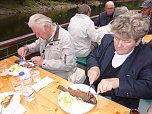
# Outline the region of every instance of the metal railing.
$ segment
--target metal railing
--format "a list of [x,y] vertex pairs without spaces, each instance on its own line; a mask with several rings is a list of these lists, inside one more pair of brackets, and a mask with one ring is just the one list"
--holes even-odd
[[[0,60],[7,58],[11,56],[16,55],[16,56],[18,55],[17,52],[18,48],[27,44],[31,43],[36,40],[36,38],[35,33],[29,33],[31,34],[27,34],[19,37],[13,38],[12,39],[0,42]],[[61,28],[62,27],[66,29],[67,28],[69,23],[63,23],[65,24],[61,24]],[[97,18],[98,15],[94,16],[91,17],[92,20],[96,18]]]

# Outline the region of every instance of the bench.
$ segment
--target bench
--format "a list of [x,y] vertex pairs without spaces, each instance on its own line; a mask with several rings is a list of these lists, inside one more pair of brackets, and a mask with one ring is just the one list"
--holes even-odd
[[76,63],[77,63],[81,65],[86,66],[86,57],[76,57]]
[[140,114],[146,114],[147,110],[152,103],[152,100],[150,100],[140,99],[138,110],[139,110]]

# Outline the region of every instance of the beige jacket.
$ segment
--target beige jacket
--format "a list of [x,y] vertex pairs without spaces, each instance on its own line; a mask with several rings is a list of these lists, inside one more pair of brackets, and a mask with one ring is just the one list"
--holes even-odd
[[30,52],[36,52],[40,51],[41,56],[44,58],[43,64],[42,67],[43,68],[65,79],[68,79],[68,76],[75,72],[76,64],[76,60],[75,56],[74,49],[71,39],[71,35],[64,29],[59,26],[58,25],[54,35],[52,39],[46,43],[46,40],[44,40],[40,38],[33,43],[26,46],[28,47]]

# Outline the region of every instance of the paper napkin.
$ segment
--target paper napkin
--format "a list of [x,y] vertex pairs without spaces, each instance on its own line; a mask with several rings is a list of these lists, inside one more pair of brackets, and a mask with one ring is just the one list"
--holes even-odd
[[38,91],[49,84],[50,83],[54,81],[54,80],[49,77],[46,77],[44,78],[32,86],[32,88],[36,91]]
[[13,114],[24,114],[25,111],[26,113],[26,110],[20,103],[18,107]]

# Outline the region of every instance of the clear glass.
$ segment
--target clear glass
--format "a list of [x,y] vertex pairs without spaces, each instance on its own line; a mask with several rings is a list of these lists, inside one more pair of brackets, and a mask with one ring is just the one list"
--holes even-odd
[[33,68],[35,69],[32,69],[30,73],[32,77],[34,82],[36,83],[40,81],[41,80],[40,75],[40,70],[39,72],[38,68]]
[[2,79],[7,80],[9,76],[8,75],[8,66],[6,62],[7,61],[0,63],[0,77],[1,75]]
[[34,92],[34,91],[31,86],[32,85],[26,85],[25,87],[24,85],[23,92],[24,93],[22,93],[24,97],[24,101],[25,103],[30,102],[34,99],[35,99]]
[[22,93],[23,84],[22,80],[19,80],[19,77],[12,77],[11,80],[12,85],[15,91],[21,95]]

